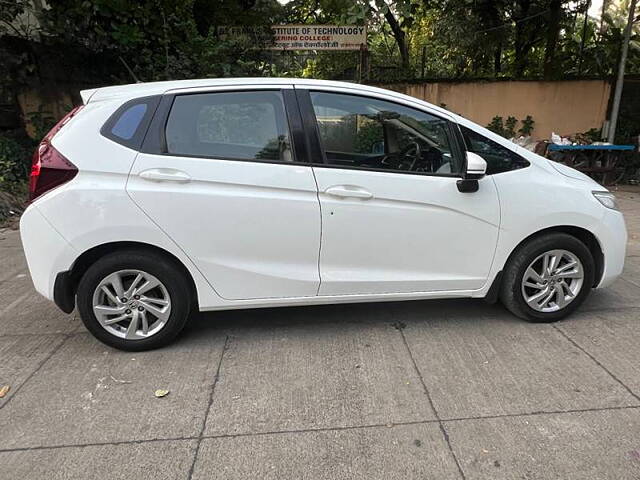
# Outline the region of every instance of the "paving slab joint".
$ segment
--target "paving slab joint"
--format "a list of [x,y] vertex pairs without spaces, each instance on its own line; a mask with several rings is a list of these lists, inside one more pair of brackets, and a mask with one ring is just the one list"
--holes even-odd
[[440,430],[447,445],[449,451],[456,464],[459,473],[462,480],[466,480],[466,476],[457,457],[454,452],[451,444],[449,435],[441,418],[439,413],[435,407],[434,403],[412,352],[410,348],[404,332],[406,325],[401,328],[397,328],[402,338],[403,342],[417,374],[419,378],[425,394],[437,420]]
[[24,385],[28,383],[42,368],[61,348],[72,336],[72,334],[63,334],[64,337],[60,343],[47,355],[27,377],[21,384],[14,388],[12,388],[12,393],[10,397],[1,405],[0,404],[0,409],[4,408],[15,397],[16,397]]
[[204,434],[207,420],[208,419],[213,402],[216,386],[218,382],[225,352],[228,350],[230,336],[226,334],[224,344],[218,362],[215,375],[210,392],[208,404],[203,419],[201,428],[198,436],[193,458],[187,477],[188,480],[192,479],[193,474],[201,445],[204,438]]
[[640,403],[640,396],[638,395],[628,386],[598,360],[590,353],[573,339],[569,335],[556,325],[551,325],[554,329],[560,333],[566,340],[570,342],[573,346],[581,351],[603,370],[614,380],[622,386],[631,395]]

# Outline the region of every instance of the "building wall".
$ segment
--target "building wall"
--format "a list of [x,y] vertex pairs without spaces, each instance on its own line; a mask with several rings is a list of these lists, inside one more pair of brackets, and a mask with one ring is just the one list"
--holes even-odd
[[45,94],[41,91],[33,89],[28,89],[21,92],[17,95],[17,99],[27,134],[33,138],[44,132],[37,132],[37,126],[40,122],[39,128],[43,128],[48,125],[52,126],[75,106],[79,103],[77,99],[70,92],[59,90],[54,95],[50,94]]
[[562,135],[584,132],[592,128],[601,129],[605,120],[611,85],[605,80],[573,80],[571,81],[508,81],[486,82],[434,82],[419,84],[396,84],[379,86],[401,92],[440,106],[445,103],[446,108],[485,127],[495,116],[502,116],[504,121],[509,115],[521,120],[530,114],[535,122],[532,136],[537,139],[548,139],[552,131]]
[[[533,137],[537,139],[548,139],[552,131],[562,135],[584,132],[592,128],[600,129],[604,124],[611,87],[606,80],[545,81],[453,82],[434,82],[419,84],[388,84],[379,86],[401,92],[427,101],[436,105],[446,104],[446,108],[484,126],[488,124],[495,115],[502,116],[504,121],[509,115],[521,120],[530,114],[535,121]],[[30,134],[34,134],[33,123],[30,114],[40,111],[56,119],[60,118],[75,104],[79,102],[79,90],[90,86],[68,85],[59,86],[46,94],[40,89],[27,89],[18,96],[21,112]]]

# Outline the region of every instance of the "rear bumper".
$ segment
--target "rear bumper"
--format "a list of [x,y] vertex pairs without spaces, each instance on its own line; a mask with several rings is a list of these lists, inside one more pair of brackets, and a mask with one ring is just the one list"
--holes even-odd
[[603,273],[597,288],[606,287],[615,281],[622,273],[624,266],[626,252],[627,234],[625,223],[622,213],[612,210],[607,209],[597,232],[594,232],[599,240],[604,258],[604,264]]
[[77,252],[51,225],[40,212],[36,205],[30,205],[22,215],[20,223],[20,234],[30,274],[36,291],[50,300],[54,300],[56,280],[59,273],[68,271],[77,257]]

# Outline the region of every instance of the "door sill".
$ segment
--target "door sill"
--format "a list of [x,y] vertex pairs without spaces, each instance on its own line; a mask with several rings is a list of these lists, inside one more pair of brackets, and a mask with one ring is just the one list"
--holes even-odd
[[340,304],[374,302],[404,301],[430,299],[471,298],[484,297],[484,289],[478,290],[465,290],[399,293],[376,294],[326,295],[310,297],[296,297],[274,298],[230,301],[225,301],[220,304],[200,307],[200,311],[208,311],[257,308],[266,308],[287,306]]

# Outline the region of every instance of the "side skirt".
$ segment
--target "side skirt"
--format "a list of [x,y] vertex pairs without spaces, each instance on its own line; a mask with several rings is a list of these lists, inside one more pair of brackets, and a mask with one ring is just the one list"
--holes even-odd
[[212,306],[201,306],[199,311],[217,311],[239,309],[268,308],[290,306],[318,305],[329,304],[342,304],[355,303],[405,301],[429,299],[470,298],[484,298],[484,289],[480,290],[439,291],[428,292],[352,295],[299,297],[279,298],[268,298],[236,301]]

